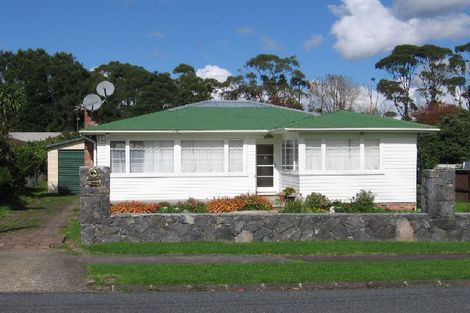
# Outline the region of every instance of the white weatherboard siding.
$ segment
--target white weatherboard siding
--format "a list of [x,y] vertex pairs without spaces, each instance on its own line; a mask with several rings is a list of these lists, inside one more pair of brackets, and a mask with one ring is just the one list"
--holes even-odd
[[234,196],[249,192],[254,194],[255,190],[255,179],[247,176],[220,176],[190,177],[184,176],[182,177],[115,177],[111,178],[111,201],[132,200],[183,200],[191,197],[199,199],[211,199],[215,197]]
[[304,197],[312,192],[322,193],[331,199],[344,200],[349,199],[362,189],[371,191],[375,194],[376,202],[416,202],[416,165],[417,159],[416,134],[402,135],[381,135],[381,169],[374,173],[330,174],[303,174],[299,176],[300,180],[300,192]]
[[[97,153],[97,166],[110,166],[110,140],[174,140],[177,146],[175,151],[179,151],[179,140],[210,139],[244,139],[244,168],[243,173],[209,174],[193,174],[180,173],[178,154],[175,152],[175,173],[158,175],[152,174],[111,174],[111,201],[136,200],[182,200],[192,197],[202,199],[210,199],[216,197],[233,196],[249,192],[256,193],[256,144],[273,142],[274,146],[277,180],[275,193],[287,187],[293,187],[305,197],[312,192],[319,192],[332,199],[347,200],[356,194],[361,189],[370,190],[375,194],[377,202],[416,202],[416,160],[417,156],[416,139],[416,134],[368,134],[364,135],[338,134],[333,135],[321,134],[299,134],[299,173],[288,173],[280,171],[280,147],[281,141],[277,134],[273,139],[265,139],[263,135],[258,135],[246,134],[219,134],[207,135],[197,134],[161,135],[154,134],[138,135],[132,134],[126,135],[108,135],[102,140],[98,140]],[[357,171],[349,173],[334,173],[325,171],[312,173],[305,171],[305,149],[304,138],[324,138],[329,136],[347,138],[373,138],[380,139],[381,145],[381,169],[374,171]]]
[[297,191],[301,190],[300,189],[300,182],[299,175],[296,173],[290,173],[280,172],[279,185],[279,189],[281,192],[284,188],[288,187],[292,187]]

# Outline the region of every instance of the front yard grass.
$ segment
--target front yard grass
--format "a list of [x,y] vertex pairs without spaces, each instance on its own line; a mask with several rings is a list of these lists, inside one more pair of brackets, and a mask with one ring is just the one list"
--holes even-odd
[[144,285],[225,284],[291,283],[361,282],[398,281],[445,280],[459,280],[470,279],[470,260],[466,259],[458,260],[428,260],[406,261],[322,262],[307,262],[248,264],[164,264],[156,265],[130,264],[126,265],[108,264],[94,264],[88,265],[89,276],[99,284]]
[[456,212],[465,213],[470,213],[470,202],[456,202],[455,209]]
[[35,188],[28,188],[20,195],[19,199],[16,203],[0,206],[0,233],[27,228],[32,228],[37,227],[43,223],[58,211],[57,210],[70,203],[76,203],[78,206],[78,196],[74,195],[66,195],[50,194],[48,193],[45,185]]
[[214,254],[259,255],[333,255],[388,254],[437,254],[460,253],[470,253],[470,242],[394,242],[390,241],[378,242],[334,241],[293,241],[291,242],[264,242],[244,243],[200,242],[176,243],[112,243],[89,245],[90,246],[82,245],[83,249],[93,254],[141,255],[183,255]]

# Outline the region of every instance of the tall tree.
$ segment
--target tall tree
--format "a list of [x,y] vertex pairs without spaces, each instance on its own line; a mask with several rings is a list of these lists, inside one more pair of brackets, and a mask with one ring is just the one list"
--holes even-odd
[[23,88],[13,84],[0,82],[0,139],[5,139],[9,133],[9,129],[11,125],[9,122],[21,108],[25,103],[26,97]]
[[378,84],[377,88],[387,99],[393,103],[397,111],[404,120],[411,120],[411,112],[416,110],[417,107],[410,95],[411,85],[416,71],[419,66],[419,62],[417,58],[419,47],[412,45],[400,45],[395,47],[390,55],[377,62],[375,66],[378,69],[385,70],[389,76],[389,79],[381,79]]
[[0,51],[0,77],[6,82],[19,84],[24,88],[26,95],[26,102],[13,119],[14,130],[27,131],[61,131],[74,129],[75,119],[74,109],[80,102],[87,88],[89,73],[71,54],[60,52],[51,56],[43,49],[29,50],[19,50],[15,53]]
[[269,102],[278,105],[301,109],[303,108],[301,102],[308,88],[308,83],[300,69],[300,65],[296,57],[292,56],[283,58],[270,54],[260,54],[255,57],[248,60],[245,65],[246,73],[235,77],[229,77],[223,85],[224,89],[221,96],[227,99],[235,99],[242,98],[250,100],[263,101]]
[[470,61],[468,57],[470,57],[470,42],[467,43],[456,47],[455,50],[458,53],[464,53],[468,56],[467,57],[464,61],[466,65],[466,79],[465,84],[462,88],[461,93],[461,97],[463,98],[463,102],[465,103],[466,108],[470,110]]
[[310,103],[308,107],[309,111],[324,112],[331,112],[341,110],[351,110],[359,96],[360,92],[359,86],[353,83],[352,79],[343,75],[329,74],[325,77],[311,82],[309,96]]
[[172,72],[176,75],[175,83],[177,88],[175,98],[175,105],[180,105],[206,100],[212,99],[212,93],[218,85],[217,81],[213,79],[204,79],[197,76],[195,71],[193,67],[189,65],[185,64],[179,64]]
[[461,89],[465,84],[465,62],[460,54],[454,54],[451,49],[432,45],[425,45],[418,48],[417,58],[422,66],[419,75],[421,86],[417,89],[421,95],[426,101],[427,106],[433,103],[440,103],[445,101],[444,97],[451,94],[455,99],[458,95],[459,86]]

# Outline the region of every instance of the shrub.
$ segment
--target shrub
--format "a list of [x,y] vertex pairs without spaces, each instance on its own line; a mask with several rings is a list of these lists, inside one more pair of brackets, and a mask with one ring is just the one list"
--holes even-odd
[[225,213],[234,212],[238,210],[243,207],[243,203],[238,199],[228,198],[216,198],[209,201],[207,207],[208,212],[213,213]]
[[324,195],[320,193],[318,193],[312,192],[311,194],[307,196],[304,205],[306,208],[315,209],[319,209],[328,210],[331,205],[331,201]]
[[285,203],[287,198],[290,197],[296,193],[296,190],[292,187],[286,187],[279,193],[277,195],[280,203],[283,204]]
[[[187,211],[197,213],[203,213],[207,212],[207,208],[206,204],[201,201],[197,200],[193,198],[190,198],[183,202],[179,202],[175,205],[183,211]],[[166,207],[170,207],[169,205]]]
[[374,204],[375,198],[374,194],[370,191],[360,190],[355,196],[351,198],[349,203],[344,203],[339,201],[335,201],[331,204],[334,206],[336,212],[343,213],[378,213],[385,212],[388,210],[379,209],[375,208]]
[[369,210],[374,208],[375,196],[371,191],[360,190],[356,195],[355,197],[351,198],[351,207],[353,211],[360,211]]
[[279,211],[282,213],[306,213],[306,211],[302,201],[297,199],[298,200],[288,201],[283,208]]
[[242,206],[239,210],[270,210],[272,209],[272,205],[270,201],[265,197],[258,195],[252,194],[246,193],[248,194],[243,194],[235,197],[234,200],[239,201]]
[[155,203],[150,203],[134,201],[126,201],[122,202],[119,202],[111,205],[111,211],[113,214],[122,213],[141,213],[139,214],[148,213],[153,213],[157,212],[160,208],[159,204]]

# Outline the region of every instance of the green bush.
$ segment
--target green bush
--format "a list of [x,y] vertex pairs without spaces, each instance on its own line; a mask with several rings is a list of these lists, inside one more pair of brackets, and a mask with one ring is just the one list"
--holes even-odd
[[292,200],[294,201],[289,201],[285,203],[285,206],[279,211],[282,213],[306,213],[305,207],[304,206],[301,200]]
[[319,209],[328,210],[331,205],[331,201],[324,195],[320,193],[318,193],[312,192],[311,194],[307,196],[305,201],[304,203],[304,207],[311,209]]
[[376,208],[374,204],[375,198],[374,194],[370,191],[360,190],[355,196],[351,198],[349,203],[344,203],[340,201],[335,201],[331,204],[334,208],[335,212],[342,213],[378,213],[387,212],[387,210],[380,209]]
[[[186,211],[188,212],[197,213],[206,213],[207,211],[207,205],[201,201],[197,200],[193,198],[188,198],[187,200],[182,202],[178,202],[175,207],[172,208],[176,211],[174,212],[165,212],[168,213],[178,213]],[[177,212],[177,208],[181,209],[181,211]],[[169,208],[172,206],[168,206],[168,210],[170,210]]]

